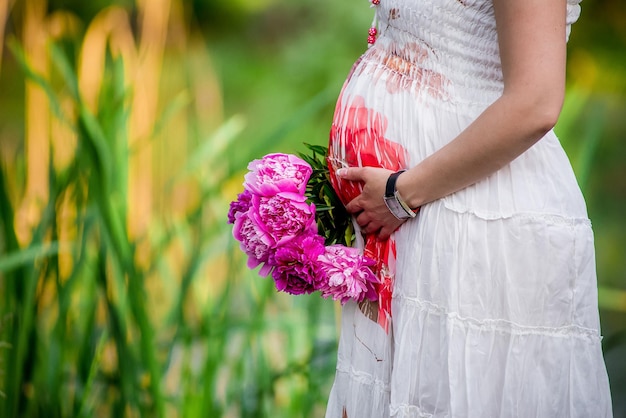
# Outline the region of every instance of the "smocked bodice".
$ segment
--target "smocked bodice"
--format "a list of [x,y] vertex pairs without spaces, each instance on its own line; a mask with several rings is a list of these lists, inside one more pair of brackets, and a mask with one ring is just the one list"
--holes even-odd
[[[412,77],[420,77],[423,85],[427,85],[442,92],[441,98],[451,98],[456,102],[473,103],[477,98],[483,103],[495,99],[501,92],[503,86],[495,17],[491,0],[382,0],[376,8],[379,36],[374,47],[367,53],[375,59],[385,55],[394,57],[393,61],[388,58],[391,69]],[[564,35],[568,38],[571,24],[576,21],[580,13],[579,0],[569,0],[567,6],[567,29]]]

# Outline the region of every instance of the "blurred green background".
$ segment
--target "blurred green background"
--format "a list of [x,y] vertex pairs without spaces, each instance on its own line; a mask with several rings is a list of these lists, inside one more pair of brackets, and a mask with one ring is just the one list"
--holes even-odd
[[[276,293],[272,282],[249,270],[225,220],[229,204],[240,190],[247,162],[270,152],[303,152],[302,142],[326,144],[335,100],[352,63],[363,52],[372,15],[366,0],[335,2],[328,0],[90,0],[0,0],[0,417],[320,417],[334,375],[338,305],[315,296],[292,297]],[[569,46],[568,94],[557,131],[577,173],[595,229],[603,342],[617,417],[626,417],[626,82],[626,6],[622,0],[584,0],[581,20],[574,26]]]

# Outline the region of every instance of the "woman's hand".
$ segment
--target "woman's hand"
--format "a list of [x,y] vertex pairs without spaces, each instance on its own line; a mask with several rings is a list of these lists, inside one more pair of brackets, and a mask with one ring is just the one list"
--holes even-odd
[[378,239],[383,240],[388,238],[405,220],[398,220],[389,210],[385,204],[383,199],[387,180],[393,172],[387,169],[372,167],[353,167],[351,168],[344,168],[337,171],[337,176],[344,180],[354,181],[363,183],[363,190],[361,194],[346,205],[347,211],[356,217],[357,223],[365,234],[371,234],[376,235]]

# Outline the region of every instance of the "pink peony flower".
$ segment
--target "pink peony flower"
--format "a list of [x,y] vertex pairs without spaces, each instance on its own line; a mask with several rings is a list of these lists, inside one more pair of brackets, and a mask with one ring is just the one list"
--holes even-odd
[[322,297],[326,298],[331,297],[335,300],[340,300],[342,305],[350,299],[360,302],[366,298],[373,301],[377,299],[377,294],[374,286],[378,279],[369,267],[375,265],[375,261],[362,256],[358,249],[341,245],[326,246],[324,254],[320,255],[317,260],[317,264],[319,272],[325,278],[324,283],[319,289],[322,293]]
[[264,196],[271,196],[279,192],[294,192],[304,195],[307,183],[312,173],[312,169],[310,165],[300,158],[294,155],[290,154],[275,153],[266,155],[261,160],[254,160],[248,164],[248,168],[250,172],[246,174],[244,184],[245,188],[257,194]]
[[228,223],[233,224],[235,221],[237,214],[247,212],[251,205],[251,201],[252,195],[249,190],[245,190],[237,196],[237,200],[230,202],[230,208],[228,214]]
[[254,217],[250,216],[250,211],[235,217],[233,232],[233,237],[239,241],[241,250],[245,252],[248,257],[247,266],[252,269],[261,264],[264,264],[259,273],[265,277],[271,270],[272,266],[267,263],[272,249],[273,239],[255,222]]
[[272,276],[275,282],[277,290],[286,292],[294,295],[311,293],[319,288],[319,281],[320,277],[316,267],[316,261],[320,255],[324,254],[324,238],[314,233],[300,235],[286,244],[278,248],[271,258],[270,263],[275,267],[272,271]]
[[282,192],[269,197],[253,195],[252,200],[252,205],[250,211],[256,222],[266,233],[273,241],[272,245],[276,246],[284,244],[299,234],[311,232],[317,232],[317,225],[315,219],[315,205],[306,203],[306,196],[295,193]]
[[325,298],[331,297],[344,303],[351,298],[359,302],[365,299],[377,300],[376,287],[378,281],[370,267],[375,265],[375,261],[361,255],[359,250],[341,245],[325,246],[325,238],[317,233],[316,208],[313,203],[307,203],[306,187],[312,173],[312,167],[297,156],[286,154],[269,154],[261,159],[251,162],[248,167],[251,171],[245,176],[244,189],[230,205],[227,221],[233,225],[233,235],[240,243],[240,247],[248,257],[247,264],[250,269],[260,266],[259,274],[263,276],[272,274],[277,290],[296,295],[307,294],[319,290]]

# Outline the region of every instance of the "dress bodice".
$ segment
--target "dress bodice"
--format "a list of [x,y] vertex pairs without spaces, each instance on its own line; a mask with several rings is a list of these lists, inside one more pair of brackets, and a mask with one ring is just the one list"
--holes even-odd
[[[473,102],[478,97],[481,102],[494,100],[502,92],[502,78],[495,18],[492,0],[383,0],[377,7],[377,17],[380,36],[370,54],[376,54],[376,48],[381,54],[394,56],[396,62],[391,62],[391,66],[402,73],[420,72],[422,78],[424,70],[438,78],[435,83],[448,93],[453,93],[455,102]],[[568,0],[567,9],[567,29],[564,35],[568,38],[571,24],[576,21],[580,13],[579,0]]]

